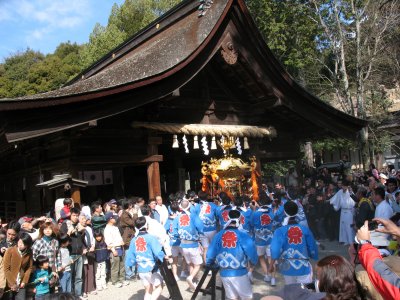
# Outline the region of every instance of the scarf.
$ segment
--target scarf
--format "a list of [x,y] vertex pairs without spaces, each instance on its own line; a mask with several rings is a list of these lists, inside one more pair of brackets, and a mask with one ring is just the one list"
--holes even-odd
[[49,237],[45,235],[41,238],[44,240],[49,243],[53,240],[53,237],[51,237],[53,236]]
[[21,249],[17,248],[18,252],[21,256],[21,257],[29,253],[29,249],[27,248],[26,248],[22,251],[19,250]]

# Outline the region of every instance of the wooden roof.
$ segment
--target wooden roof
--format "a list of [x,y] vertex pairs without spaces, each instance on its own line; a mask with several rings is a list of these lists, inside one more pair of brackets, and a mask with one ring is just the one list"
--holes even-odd
[[[4,123],[0,125],[0,132],[11,142],[39,136],[73,127],[119,114],[171,96],[202,71],[212,69],[219,79],[225,78],[225,82],[231,80],[234,84],[226,84],[225,89],[232,99],[238,95],[230,90],[237,89],[246,107],[254,107],[255,111],[267,106],[271,112],[271,121],[286,118],[307,121],[310,125],[303,130],[311,135],[330,133],[352,139],[368,123],[335,109],[309,93],[292,79],[269,49],[255,25],[243,0],[215,0],[204,16],[199,17],[198,9],[199,1],[184,1],[86,70],[68,85],[57,90],[41,94],[13,99],[0,99],[0,116]],[[259,120],[242,125],[275,125]]]

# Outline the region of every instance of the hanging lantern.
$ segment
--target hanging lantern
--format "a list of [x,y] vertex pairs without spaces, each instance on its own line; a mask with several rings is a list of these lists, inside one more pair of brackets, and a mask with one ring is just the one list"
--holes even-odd
[[199,149],[198,136],[197,135],[195,136],[194,137],[193,149]]
[[249,149],[250,147],[249,146],[247,137],[244,137],[244,140],[243,149]]
[[216,144],[216,140],[215,136],[212,137],[211,146],[211,150],[216,150],[217,148]]
[[189,150],[186,136],[184,134],[182,140],[183,141],[183,145],[185,150],[185,153],[189,153]]
[[177,135],[173,135],[173,141],[172,148],[179,148],[179,144],[178,140]]

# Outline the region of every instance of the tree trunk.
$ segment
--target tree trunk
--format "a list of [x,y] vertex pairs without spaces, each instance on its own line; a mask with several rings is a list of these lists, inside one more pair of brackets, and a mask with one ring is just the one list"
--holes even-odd
[[313,167],[314,162],[313,160],[313,156],[312,143],[310,142],[306,142],[304,146],[306,162],[307,166],[312,167]]

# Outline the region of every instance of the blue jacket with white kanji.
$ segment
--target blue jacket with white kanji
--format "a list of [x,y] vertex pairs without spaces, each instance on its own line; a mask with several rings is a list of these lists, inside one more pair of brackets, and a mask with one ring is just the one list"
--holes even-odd
[[195,206],[192,212],[193,213],[197,215],[203,223],[203,228],[204,232],[216,231],[217,219],[217,210],[218,212],[217,206],[212,202],[202,201],[197,205]]
[[146,232],[141,232],[131,240],[129,248],[126,253],[125,264],[126,268],[130,268],[137,265],[138,273],[144,273],[151,272],[154,268],[156,264],[156,259],[163,261],[165,255],[162,250],[162,246],[159,242],[156,237],[151,235]]
[[247,209],[242,207],[236,207],[235,209],[239,210],[241,215],[240,219],[241,227],[242,227],[244,231],[251,235],[252,231],[252,226],[251,222],[252,218],[252,213],[253,213],[251,209]]
[[218,206],[218,211],[217,213],[220,226],[220,229],[224,229],[223,228],[229,219],[229,211],[232,210],[232,206],[230,205],[224,205],[219,207]]
[[248,234],[234,227],[229,227],[217,233],[209,246],[206,257],[206,264],[211,266],[216,263],[220,269],[220,277],[237,277],[247,274],[247,265],[249,261],[254,265],[257,265],[258,258],[254,242]]
[[266,206],[262,206],[252,213],[251,223],[254,231],[255,241],[256,246],[267,246],[271,244],[273,233],[273,225],[274,213],[272,209]]
[[190,213],[183,211],[174,219],[173,224],[173,234],[174,238],[180,239],[180,248],[195,248],[199,246],[198,240],[199,242],[200,237],[203,233],[203,223],[196,214]]
[[309,261],[311,259],[318,260],[318,248],[314,238],[311,232],[308,228],[298,224],[297,222],[291,222],[287,225],[279,228],[275,230],[271,244],[271,255],[272,259],[276,260],[280,259],[279,269],[283,275],[292,276],[300,276],[309,274],[311,270],[311,265]]

